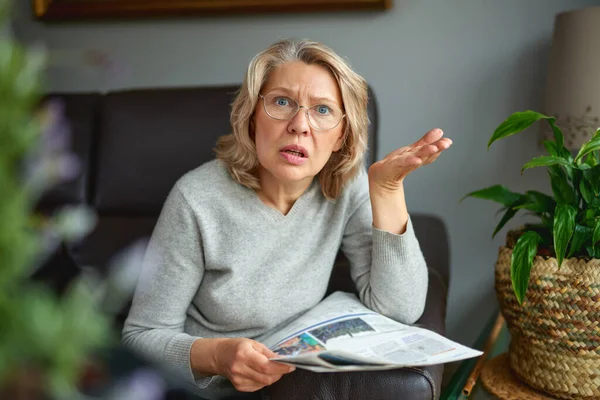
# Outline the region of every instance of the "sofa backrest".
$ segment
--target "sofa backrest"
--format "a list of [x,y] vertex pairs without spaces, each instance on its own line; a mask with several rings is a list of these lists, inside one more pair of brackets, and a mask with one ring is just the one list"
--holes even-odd
[[167,195],[178,178],[188,171],[214,158],[213,149],[219,136],[230,133],[229,113],[236,86],[195,89],[146,90],[128,91],[108,94],[104,99],[97,146],[94,176],[93,204],[100,214],[122,215],[158,216]]

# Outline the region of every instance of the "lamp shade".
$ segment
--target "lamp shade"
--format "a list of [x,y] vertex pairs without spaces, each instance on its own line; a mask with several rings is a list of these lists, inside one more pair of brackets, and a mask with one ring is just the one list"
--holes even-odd
[[[551,51],[550,51],[544,111],[546,115],[557,117],[556,123],[563,131],[565,135],[565,146],[572,150],[578,150],[580,146],[591,138],[600,124],[600,7],[592,7],[560,13],[555,18]],[[544,130],[544,136],[550,135],[549,130]]]

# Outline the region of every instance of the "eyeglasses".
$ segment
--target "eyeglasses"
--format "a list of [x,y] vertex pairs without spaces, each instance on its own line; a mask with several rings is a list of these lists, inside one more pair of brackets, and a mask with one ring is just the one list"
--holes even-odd
[[311,126],[315,129],[321,131],[331,130],[337,126],[345,116],[341,110],[334,105],[320,104],[309,107],[300,106],[297,101],[285,95],[274,93],[269,93],[265,96],[258,94],[262,99],[265,112],[272,118],[278,120],[290,120],[295,117],[301,108],[305,109],[307,118]]

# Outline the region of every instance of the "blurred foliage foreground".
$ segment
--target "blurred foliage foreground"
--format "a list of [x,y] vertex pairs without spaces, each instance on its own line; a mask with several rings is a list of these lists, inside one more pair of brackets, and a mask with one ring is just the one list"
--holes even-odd
[[42,49],[28,49],[9,37],[9,0],[0,0],[0,397],[4,397],[24,381],[46,398],[77,398],[79,381],[94,352],[117,342],[118,336],[112,331],[110,312],[119,305],[114,302],[130,287],[132,282],[121,282],[121,276],[110,275],[101,279],[96,276],[81,274],[70,283],[65,293],[59,294],[44,285],[31,279],[32,274],[63,244],[83,238],[95,225],[95,214],[83,206],[64,208],[47,217],[35,212],[36,202],[54,185],[77,176],[79,172],[78,159],[67,150],[70,133],[59,102],[43,101],[42,92],[43,74],[47,57]]

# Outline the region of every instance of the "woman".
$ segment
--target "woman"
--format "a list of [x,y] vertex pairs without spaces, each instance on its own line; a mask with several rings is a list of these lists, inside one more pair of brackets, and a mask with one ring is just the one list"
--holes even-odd
[[370,167],[367,174],[363,166],[368,127],[366,82],[327,46],[311,41],[285,40],[268,47],[251,61],[243,84],[231,109],[232,134],[221,138],[216,148],[217,158],[180,177],[168,197],[154,231],[145,258],[145,271],[138,285],[123,334],[124,343],[181,371],[195,384],[201,397],[216,398],[235,393],[257,391],[294,369],[267,359],[276,355],[259,342],[280,326],[316,305],[324,296],[337,252],[341,248],[351,262],[351,273],[362,302],[372,309],[406,324],[415,323],[424,309],[427,287],[427,269],[404,202],[403,179],[412,171],[435,160],[452,143],[436,128],[412,145],[398,149]]

